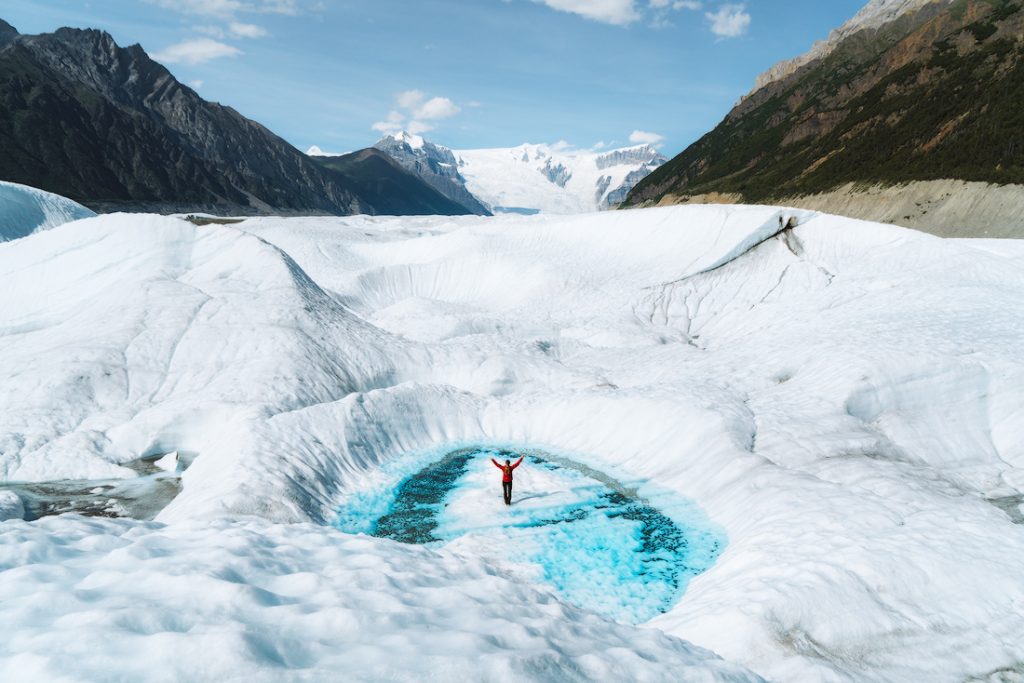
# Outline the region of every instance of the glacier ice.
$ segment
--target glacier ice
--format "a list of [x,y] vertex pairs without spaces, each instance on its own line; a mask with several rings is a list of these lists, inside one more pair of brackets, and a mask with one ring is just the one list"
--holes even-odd
[[[194,226],[173,218],[116,215],[90,218],[0,245],[0,477],[38,483],[60,479],[131,480],[130,462],[176,451],[186,463],[181,492],[153,521],[86,519],[75,515],[0,522],[0,622],[16,626],[0,646],[0,677],[107,679],[114,663],[132,680],[242,676],[256,680],[328,678],[349,666],[353,678],[488,677],[494,680],[644,679],[648,680],[961,681],[1019,668],[1024,659],[1024,528],[1017,513],[1024,488],[1024,262],[1019,242],[944,240],[888,226],[778,208],[706,206],[568,216],[260,218],[229,226]],[[545,497],[502,511],[492,472],[468,470],[437,526],[446,543],[424,548],[333,528],[339,506],[363,494],[367,509],[386,509],[407,455],[449,445],[516,444],[582,461],[622,482],[642,482],[697,505],[729,541],[670,608],[636,628],[571,604],[540,564],[494,552],[496,534],[459,530],[458,507],[516,516]],[[445,643],[420,657],[423,642]]]

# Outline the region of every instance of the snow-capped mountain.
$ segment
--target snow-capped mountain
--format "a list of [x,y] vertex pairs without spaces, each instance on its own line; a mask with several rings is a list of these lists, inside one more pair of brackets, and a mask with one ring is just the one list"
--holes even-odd
[[643,145],[606,151],[580,150],[569,149],[561,145],[524,144],[519,147],[454,151],[468,190],[497,212],[572,214],[606,209],[616,206],[636,184],[667,160],[651,145]]
[[[657,149],[647,144],[602,151],[573,149],[563,144],[525,144],[509,148],[473,149],[452,150],[405,131],[383,137],[374,145],[443,194],[476,213],[570,214],[591,212],[616,207],[638,183],[667,160]],[[313,147],[308,154],[323,154],[318,147]]]
[[471,193],[466,189],[466,182],[460,173],[456,159],[448,148],[426,141],[423,137],[404,132],[386,136],[377,142],[373,147],[386,153],[406,169],[417,175],[424,181],[450,199],[459,203],[472,213],[480,215],[489,215],[489,210]]

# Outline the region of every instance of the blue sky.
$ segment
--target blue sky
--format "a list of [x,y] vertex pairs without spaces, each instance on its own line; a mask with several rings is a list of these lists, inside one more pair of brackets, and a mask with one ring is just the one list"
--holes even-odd
[[432,140],[456,148],[513,146],[525,142],[566,142],[578,148],[656,140],[666,154],[675,154],[716,125],[761,72],[776,62],[799,54],[854,14],[867,0],[578,0],[4,0],[0,16],[23,33],[49,32],[62,25],[107,29],[121,45],[138,43],[207,99],[229,105],[266,126],[303,150],[314,144],[336,153],[370,146],[385,130],[410,127]]

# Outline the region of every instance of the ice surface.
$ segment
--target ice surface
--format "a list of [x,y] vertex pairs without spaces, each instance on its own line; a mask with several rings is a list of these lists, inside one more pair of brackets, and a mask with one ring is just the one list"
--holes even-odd
[[30,234],[38,230],[46,230],[71,221],[93,216],[94,212],[67,198],[31,187],[6,181],[0,181],[0,242],[16,239]]
[[[514,459],[523,453],[517,450],[461,448],[437,458],[438,451],[407,458],[426,466],[400,481],[384,482],[374,490],[358,492],[339,508],[339,528],[412,543],[442,545],[458,540],[458,548],[464,552],[530,565],[569,602],[627,623],[641,623],[669,610],[682,595],[690,578],[708,569],[726,542],[692,504],[664,491],[655,497],[657,508],[648,496],[639,496],[637,481],[627,486],[572,461],[532,451],[517,472],[511,508],[501,502],[491,459]],[[670,511],[679,523],[665,515]]]
[[[0,245],[0,478],[33,481],[135,478],[127,463],[176,451],[192,465],[182,474],[182,491],[154,522],[63,517],[0,523],[0,623],[17,635],[0,643],[0,678],[102,680],[106,670],[134,680],[199,677],[330,678],[350,665],[412,679],[418,664],[436,678],[469,677],[479,661],[493,679],[743,679],[739,668],[705,660],[704,647],[773,681],[962,681],[1020,669],[1024,660],[1024,525],[1015,523],[1024,489],[1024,263],[1019,246],[944,240],[896,228],[785,209],[707,206],[556,217],[250,219],[234,226],[197,227],[172,218],[115,215],[86,219]],[[584,462],[622,482],[640,481],[693,502],[728,536],[728,546],[667,612],[636,628],[563,603],[541,570],[492,552],[485,534],[467,533],[436,550],[344,534],[328,526],[340,503],[403,479],[402,456],[452,444],[521,444]],[[468,472],[451,504],[502,510],[491,471]],[[446,643],[425,662],[423,643]]]
[[174,525],[70,517],[0,524],[0,612],[5,628],[0,644],[0,680],[150,681],[473,680],[505,681],[678,680],[754,683],[758,678],[704,651],[655,630],[622,626],[555,601],[549,594],[512,580],[486,561],[375,539],[356,537],[313,525],[273,525],[253,520]]
[[22,519],[25,513],[22,499],[15,492],[6,490],[0,490],[0,522],[12,519]]

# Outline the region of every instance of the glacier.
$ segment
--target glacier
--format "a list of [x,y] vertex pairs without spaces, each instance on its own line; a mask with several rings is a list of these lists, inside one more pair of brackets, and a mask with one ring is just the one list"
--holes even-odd
[[0,242],[18,239],[39,230],[46,230],[68,222],[97,215],[93,211],[65,197],[21,184],[0,180]]
[[[181,490],[152,520],[63,515],[23,522],[17,493],[1,492],[0,618],[11,634],[0,643],[0,678],[71,680],[266,680],[381,679],[801,681],[1009,680],[1024,673],[1024,515],[1024,365],[1024,248],[1016,241],[946,240],[899,228],[780,207],[684,206],[569,216],[270,218],[199,227],[172,217],[107,214],[0,243],[0,477],[7,482],[138,480],[137,461],[171,462]],[[346,504],[377,510],[432,449],[493,446],[537,449],[639,487],[679,523],[671,501],[686,500],[728,542],[664,609],[636,624],[573,593],[573,564],[546,553],[538,572],[534,545],[469,524],[509,514],[535,520],[535,499],[504,509],[494,471],[470,470],[446,500],[436,544],[408,545],[341,524]],[[518,491],[571,506],[594,500],[580,480],[535,466]],[[495,540],[524,552],[493,553]]]
[[465,178],[465,187],[496,213],[529,213],[577,214],[612,208],[625,199],[629,191],[654,170],[668,160],[652,146],[645,144],[617,149],[596,150],[576,149],[562,143],[554,145],[538,144],[525,144],[510,148],[466,149],[453,151],[458,160],[458,169]]

